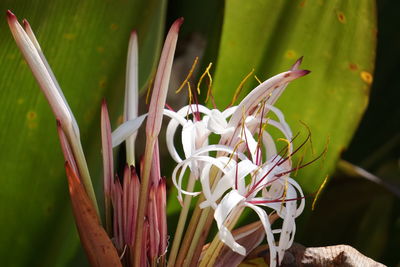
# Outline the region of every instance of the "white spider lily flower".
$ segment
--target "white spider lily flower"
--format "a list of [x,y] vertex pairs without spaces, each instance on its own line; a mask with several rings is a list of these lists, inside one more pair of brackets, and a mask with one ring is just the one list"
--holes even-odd
[[[217,223],[220,240],[236,252],[245,255],[246,251],[244,247],[237,243],[226,225],[232,217],[236,216],[246,207],[253,209],[259,217],[265,231],[271,254],[271,267],[282,260],[284,252],[292,244],[295,231],[294,219],[301,213],[304,207],[304,196],[299,185],[292,179],[288,177],[292,167],[290,156],[283,157],[277,151],[274,140],[270,134],[265,130],[265,125],[270,125],[279,130],[288,142],[293,139],[293,135],[280,110],[272,106],[290,81],[308,74],[307,70],[298,70],[301,59],[295,63],[291,70],[277,75],[260,84],[237,106],[231,107],[223,111],[208,108],[198,104],[187,105],[176,112],[164,109],[161,113],[171,118],[166,131],[166,141],[168,149],[173,159],[178,163],[172,174],[172,181],[178,191],[178,200],[183,202],[183,195],[196,196],[202,193],[206,199],[200,205],[201,209],[210,207],[214,209],[214,217]],[[122,142],[139,128],[147,114],[128,121],[121,125],[112,135],[113,147]],[[194,192],[183,188],[186,171],[190,171],[190,176],[200,181],[202,187],[202,191]],[[272,229],[268,219],[268,213],[264,208],[274,211],[284,220],[281,228]],[[179,154],[174,142],[176,134],[180,136],[183,155]],[[219,144],[210,144],[209,138],[212,133],[221,137]],[[285,152],[289,155],[293,154],[293,147],[289,144]],[[265,116],[270,111],[275,114],[277,120]],[[279,238],[274,237],[279,234]]]
[[[179,121],[172,119],[167,128],[167,140],[168,148],[172,156],[178,163],[173,172],[172,179],[178,191],[178,199],[182,202],[182,195],[198,196],[201,192],[206,200],[200,203],[200,208],[210,207],[214,209],[214,218],[218,227],[220,240],[234,251],[242,255],[246,255],[246,249],[237,242],[228,228],[228,224],[247,207],[255,211],[263,225],[270,250],[270,265],[274,266],[280,263],[283,258],[284,253],[292,244],[295,231],[295,218],[300,215],[304,208],[304,196],[300,186],[288,176],[292,170],[291,156],[294,152],[291,143],[293,135],[280,110],[272,106],[290,81],[309,73],[309,71],[297,69],[301,62],[301,58],[295,64],[290,71],[279,74],[262,83],[257,87],[238,105],[221,112],[215,109],[209,109],[200,105],[191,105],[184,107],[176,113],[175,117],[181,117]],[[267,124],[279,130],[288,144],[283,156],[281,152],[277,154],[277,149],[273,138],[265,129]],[[185,173],[188,169],[201,182],[202,190],[194,193],[183,188]],[[184,158],[179,155],[173,141],[180,123],[182,128],[181,136]],[[274,210],[283,221],[281,228],[272,229],[268,217]],[[209,144],[209,137],[212,133],[221,137],[218,145]],[[270,111],[275,114],[277,120],[265,116]]]

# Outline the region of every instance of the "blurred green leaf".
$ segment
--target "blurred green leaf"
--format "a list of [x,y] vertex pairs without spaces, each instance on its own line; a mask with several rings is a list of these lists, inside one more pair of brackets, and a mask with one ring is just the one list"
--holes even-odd
[[[2,72],[0,79],[2,93],[0,100],[1,109],[0,118],[1,175],[0,200],[0,256],[3,266],[64,266],[69,262],[75,253],[78,241],[70,207],[62,155],[60,151],[55,128],[55,119],[12,38],[4,15],[0,23]],[[163,33],[166,8],[166,1],[121,1],[94,0],[82,1],[77,0],[67,1],[17,1],[7,0],[0,3],[1,11],[12,10],[20,19],[27,18],[34,30],[45,54],[67,98],[80,126],[82,139],[91,172],[97,191],[101,191],[101,173],[99,136],[100,102],[103,97],[107,98],[112,116],[116,118],[122,109],[122,97],[124,90],[125,59],[130,31],[134,29],[138,31],[140,51],[140,78],[142,87],[153,70],[159,53]]]
[[[327,1],[323,0],[303,1],[252,1],[226,0],[220,49],[214,79],[213,91],[218,107],[227,106],[233,93],[243,78],[254,68],[258,77],[263,80],[280,72],[288,70],[297,58],[304,55],[303,68],[312,70],[312,74],[291,83],[283,94],[277,105],[284,113],[294,133],[307,131],[300,121],[304,122],[311,130],[313,142],[316,154],[306,156],[304,162],[311,160],[324,149],[329,138],[329,147],[325,159],[306,167],[299,172],[300,182],[306,191],[314,192],[326,176],[332,172],[339,156],[348,144],[368,103],[369,88],[371,83],[375,56],[376,31],[375,1],[347,1],[343,0]],[[256,85],[255,81],[243,88],[247,92]],[[298,144],[302,141],[300,136],[294,144]]]

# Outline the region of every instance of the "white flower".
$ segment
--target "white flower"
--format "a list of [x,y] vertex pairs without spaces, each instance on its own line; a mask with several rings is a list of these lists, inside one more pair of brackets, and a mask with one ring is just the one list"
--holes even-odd
[[[270,263],[272,267],[282,260],[285,250],[291,246],[295,232],[295,218],[300,215],[304,208],[304,196],[299,184],[288,176],[292,170],[291,157],[293,150],[291,143],[293,135],[280,110],[272,106],[290,81],[305,75],[310,72],[297,69],[301,62],[301,58],[295,64],[290,71],[276,75],[258,86],[237,106],[221,111],[207,108],[197,104],[184,107],[176,113],[167,128],[167,140],[168,148],[173,158],[178,164],[173,172],[172,179],[178,190],[178,199],[182,202],[182,194],[194,196],[202,193],[206,200],[200,204],[201,208],[210,207],[214,209],[214,218],[219,228],[219,239],[236,252],[246,256],[246,249],[236,242],[227,225],[247,207],[255,211],[263,224],[270,250],[271,259]],[[286,149],[278,153],[273,138],[265,129],[272,126],[279,130],[288,144]],[[201,184],[201,191],[197,192],[188,191],[183,188],[185,173],[188,169]],[[265,208],[276,212],[283,221],[281,228],[272,229]],[[182,128],[181,139],[184,157],[179,155],[173,141],[180,123]],[[212,133],[221,137],[219,144],[209,144],[209,137]],[[276,120],[266,117],[269,111],[275,114]]]
[[[301,59],[294,64],[291,70],[279,74],[260,84],[238,105],[222,111],[197,104],[188,105],[176,112],[166,109],[162,110],[165,115],[171,118],[167,128],[166,136],[167,146],[172,158],[178,163],[172,174],[172,180],[178,191],[178,200],[183,201],[183,194],[196,196],[202,193],[206,200],[200,204],[201,208],[210,207],[214,209],[214,217],[218,227],[220,240],[236,252],[245,255],[245,248],[236,242],[231,233],[226,226],[232,218],[239,215],[244,208],[248,207],[255,211],[263,224],[271,254],[271,267],[282,261],[285,250],[292,245],[295,229],[295,219],[304,210],[304,196],[299,185],[289,175],[292,169],[291,162],[291,156],[293,149],[291,143],[292,133],[281,111],[272,106],[290,81],[308,74],[307,70],[298,70]],[[112,142],[115,147],[138,130],[147,114],[123,123],[113,134]],[[282,152],[278,153],[274,140],[265,128],[266,124],[278,129],[288,143],[287,149]],[[186,170],[191,173],[190,178],[199,180],[202,187],[201,191],[195,192],[183,188]],[[283,221],[281,228],[272,229],[265,208],[276,212]],[[179,130],[183,155],[179,154],[174,142],[175,136]],[[210,134],[220,136],[219,144],[210,144]],[[269,111],[275,114],[276,120],[266,116]]]

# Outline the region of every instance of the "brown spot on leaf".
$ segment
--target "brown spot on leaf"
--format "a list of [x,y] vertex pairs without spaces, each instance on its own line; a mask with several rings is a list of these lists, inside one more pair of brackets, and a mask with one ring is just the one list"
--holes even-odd
[[339,21],[339,22],[344,24],[345,22],[346,24],[346,18],[344,13],[340,11],[337,11],[337,18]]
[[107,84],[107,78],[106,76],[102,76],[104,77],[100,77],[102,78],[100,79],[98,84],[100,88],[105,88]]
[[33,111],[29,111],[26,116],[28,120],[33,120],[37,118],[37,113]]
[[103,53],[105,49],[103,48],[105,47],[99,46],[96,48],[96,51],[99,53]]
[[350,70],[355,71],[359,68],[358,67],[357,64],[353,63],[349,63],[348,67],[349,67]]
[[110,29],[114,31],[118,29],[120,27],[118,25],[113,23],[113,24],[110,25]]
[[372,84],[373,78],[372,74],[366,71],[362,71],[360,74],[361,77],[363,81],[367,83],[368,84]]
[[290,59],[298,58],[297,57],[297,53],[293,50],[287,50],[285,54],[285,58]]
[[64,35],[63,33],[63,38],[67,40],[71,40],[69,41],[76,39],[76,34],[70,33],[65,33]]

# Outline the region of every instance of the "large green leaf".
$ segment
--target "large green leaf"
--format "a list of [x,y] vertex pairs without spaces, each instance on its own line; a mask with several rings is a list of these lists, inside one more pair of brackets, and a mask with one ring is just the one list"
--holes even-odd
[[[1,171],[0,182],[0,257],[2,266],[62,266],[68,263],[76,250],[78,241],[71,213],[62,157],[57,138],[55,127],[55,119],[11,36],[4,16],[0,26],[0,58],[2,69],[0,76],[1,99],[0,124],[2,128],[0,132],[0,167]],[[144,85],[155,65],[161,45],[166,6],[166,1],[133,1],[81,0],[29,1],[4,0],[0,4],[3,13],[9,8],[21,19],[25,17],[29,20],[63,90],[80,125],[83,144],[97,191],[100,192],[100,177],[101,171],[99,138],[100,102],[103,97],[107,98],[114,118],[121,111],[124,86],[125,59],[130,30],[138,29],[140,52],[140,71],[141,85]]]
[[[325,176],[331,173],[341,152],[345,149],[352,136],[367,105],[374,64],[376,39],[376,26],[375,1],[318,0],[302,1],[266,0],[254,1],[227,0],[225,4],[224,22],[216,71],[214,77],[214,95],[219,106],[227,105],[234,91],[245,76],[254,68],[258,77],[263,80],[275,74],[289,69],[297,58],[304,56],[303,67],[313,72],[308,76],[292,82],[276,105],[282,109],[294,133],[307,132],[300,120],[310,128],[316,153],[323,150],[329,137],[329,147],[325,159],[305,168],[299,173],[300,181],[306,191],[313,192],[321,183]],[[245,87],[244,91],[248,91],[257,83],[253,82],[251,86]],[[317,156],[313,154],[306,157],[305,162]],[[299,137],[296,144],[303,140]]]

